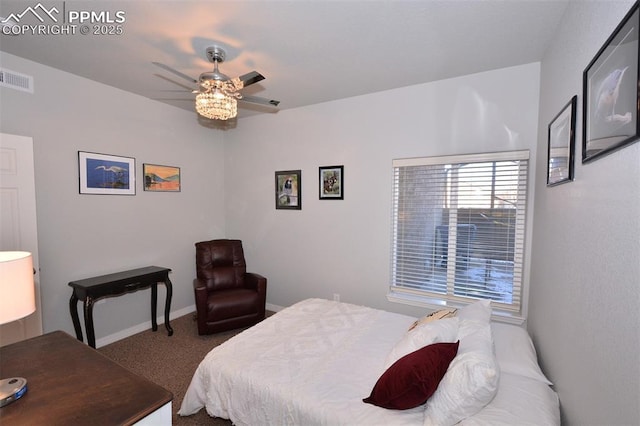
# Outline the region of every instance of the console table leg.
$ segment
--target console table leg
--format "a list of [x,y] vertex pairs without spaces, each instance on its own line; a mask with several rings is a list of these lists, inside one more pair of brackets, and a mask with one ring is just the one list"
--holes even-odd
[[167,276],[165,279],[166,293],[165,310],[164,314],[165,324],[168,334],[168,336],[172,336],[173,330],[170,325],[170,318],[169,320],[170,312],[170,308],[172,296],[172,284],[167,274]]
[[151,283],[151,313],[152,331],[157,331],[157,318],[156,320],[157,314],[157,283],[153,283],[152,285]]
[[84,302],[84,312],[85,328],[87,336],[87,341],[88,345],[95,349],[96,348],[94,327],[93,320],[93,308],[94,302],[93,298],[87,296]]
[[83,340],[83,335],[77,310],[77,306],[78,298],[73,292],[69,302],[69,306],[73,324],[77,339],[82,342]]

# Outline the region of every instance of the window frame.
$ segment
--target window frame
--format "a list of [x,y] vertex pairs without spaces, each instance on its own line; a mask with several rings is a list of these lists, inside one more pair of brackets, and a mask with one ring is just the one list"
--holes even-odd
[[526,193],[523,206],[524,220],[522,235],[522,259],[519,267],[521,272],[519,310],[505,309],[500,309],[500,304],[494,303],[493,316],[495,320],[516,324],[523,324],[526,319],[528,306],[529,268],[529,255],[531,244],[533,186],[532,174],[533,166],[529,150],[519,150],[485,153],[396,159],[392,160],[392,176],[391,241],[389,290],[387,296],[388,301],[433,309],[440,309],[444,307],[463,307],[477,299],[466,297],[461,297],[445,294],[441,296],[431,293],[427,294],[421,290],[398,286],[394,282],[394,264],[395,260],[397,223],[395,219],[398,213],[397,208],[397,198],[399,194],[396,179],[396,169],[400,167],[421,166],[429,166],[453,164],[510,161],[527,161],[526,172],[524,176]]

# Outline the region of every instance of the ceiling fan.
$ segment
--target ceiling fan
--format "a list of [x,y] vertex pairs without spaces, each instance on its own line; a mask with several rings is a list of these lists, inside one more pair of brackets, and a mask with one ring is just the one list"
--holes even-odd
[[226,55],[225,50],[217,45],[206,48],[206,55],[209,61],[214,63],[214,68],[212,72],[203,72],[197,80],[164,64],[157,62],[151,63],[182,78],[195,85],[192,93],[196,93],[195,106],[197,112],[204,117],[215,120],[226,120],[237,116],[237,100],[273,107],[277,107],[280,101],[254,96],[241,94],[241,89],[265,79],[259,72],[253,71],[235,78],[231,78],[219,71],[219,64],[225,61]]

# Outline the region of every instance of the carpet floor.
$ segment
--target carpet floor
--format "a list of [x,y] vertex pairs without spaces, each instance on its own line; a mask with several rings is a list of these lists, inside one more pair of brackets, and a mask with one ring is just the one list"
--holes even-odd
[[[211,349],[232,337],[244,329],[203,336],[198,336],[194,313],[170,321],[174,332],[169,338],[163,324],[158,324],[158,332],[148,330],[99,348],[99,352],[131,371],[159,385],[173,393],[174,398],[172,404],[172,425],[177,426],[208,425],[221,426],[228,426],[232,424],[229,420],[209,417],[204,408],[192,416],[182,417],[177,414],[191,379],[197,367],[204,357]],[[267,315],[273,314],[269,311]]]

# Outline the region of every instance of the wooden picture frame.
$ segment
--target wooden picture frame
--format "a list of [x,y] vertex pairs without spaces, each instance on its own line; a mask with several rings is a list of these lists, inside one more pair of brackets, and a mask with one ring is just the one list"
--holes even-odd
[[327,166],[319,167],[319,200],[344,200],[344,166],[340,165],[341,166]]
[[587,163],[637,141],[640,137],[640,123],[638,119],[640,112],[640,81],[639,62],[640,52],[639,35],[640,20],[639,1],[635,4],[585,69],[583,76],[583,123],[582,162]]
[[130,157],[117,156],[113,155],[88,152],[78,151],[79,173],[79,194],[117,195],[135,195],[135,159]]
[[286,171],[275,171],[275,205],[277,210],[278,209],[301,210],[302,206],[301,185],[301,170],[290,170]]
[[577,101],[577,96],[573,96],[570,100],[554,118],[548,126],[548,146],[547,179],[547,186],[553,186],[572,181],[574,177],[575,135],[575,131],[576,119],[575,112]]
[[144,183],[143,187],[144,191],[157,192],[181,192],[181,172],[179,167],[143,163],[143,175]]

